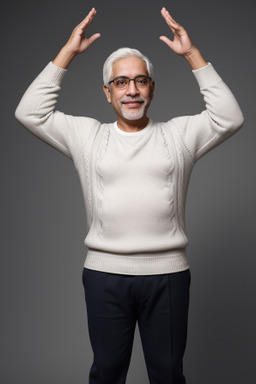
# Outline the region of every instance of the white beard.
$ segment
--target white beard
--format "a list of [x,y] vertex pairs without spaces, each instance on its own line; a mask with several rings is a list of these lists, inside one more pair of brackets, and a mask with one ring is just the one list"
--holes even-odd
[[147,105],[147,100],[143,98],[140,98],[140,100],[143,99],[144,103],[140,109],[138,110],[134,110],[132,109],[128,110],[124,105],[123,108],[121,110],[123,117],[128,120],[137,120],[141,119],[144,115],[144,112]]

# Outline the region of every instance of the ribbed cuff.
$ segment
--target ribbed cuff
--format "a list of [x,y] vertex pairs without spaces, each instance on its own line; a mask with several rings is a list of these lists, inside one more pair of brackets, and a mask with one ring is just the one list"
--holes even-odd
[[208,63],[208,65],[202,68],[196,70],[192,70],[193,73],[199,85],[200,89],[206,88],[215,84],[219,81],[222,80],[218,73],[216,71],[211,63]]
[[55,85],[60,85],[67,71],[67,69],[65,69],[58,67],[51,62],[47,64],[47,65],[40,74],[39,76],[43,78],[47,83]]

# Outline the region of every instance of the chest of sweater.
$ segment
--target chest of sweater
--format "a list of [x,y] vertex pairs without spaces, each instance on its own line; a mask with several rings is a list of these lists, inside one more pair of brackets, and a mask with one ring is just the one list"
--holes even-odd
[[174,165],[173,156],[160,129],[151,129],[146,135],[136,136],[124,136],[110,130],[107,142],[100,150],[97,159],[96,164],[99,227],[101,232],[108,237],[114,233],[120,237],[123,231],[127,235],[128,228],[130,234],[156,234],[171,227],[174,214],[174,187],[173,173]]
[[172,172],[174,166],[172,154],[167,146],[161,133],[155,130],[146,136],[140,137],[129,137],[116,134],[110,131],[110,133],[107,144],[101,150],[98,157],[97,168],[99,175],[103,178],[105,184],[113,187],[117,184],[124,187],[130,187],[125,183],[128,181],[140,183],[150,182],[152,185],[164,182]]

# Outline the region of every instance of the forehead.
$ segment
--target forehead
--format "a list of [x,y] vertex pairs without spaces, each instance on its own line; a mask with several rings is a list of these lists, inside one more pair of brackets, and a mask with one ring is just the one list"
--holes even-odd
[[120,59],[113,63],[112,70],[112,77],[121,76],[126,76],[131,77],[135,76],[139,74],[143,74],[148,75],[146,64],[143,60],[137,57],[129,57]]

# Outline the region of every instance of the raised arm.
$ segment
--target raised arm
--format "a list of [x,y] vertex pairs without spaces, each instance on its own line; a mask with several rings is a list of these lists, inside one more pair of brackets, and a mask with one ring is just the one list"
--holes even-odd
[[95,34],[89,38],[85,37],[85,33],[97,11],[93,8],[86,17],[73,31],[68,41],[54,60],[45,67],[29,87],[23,96],[15,112],[15,116],[25,128],[38,137],[60,151],[67,156],[72,157],[75,151],[82,143],[86,141],[92,131],[99,122],[90,118],[79,118],[67,115],[55,109],[59,92],[61,88],[61,83],[69,65],[75,56],[87,50],[96,39],[100,37],[99,33]]
[[181,141],[188,152],[193,162],[197,161],[198,159],[210,150],[224,141],[235,133],[243,125],[244,119],[242,112],[233,94],[215,70],[211,63],[207,63],[202,56],[199,50],[195,47],[183,26],[177,23],[166,9],[162,8],[161,13],[163,17],[173,33],[173,41],[164,35],[159,38],[175,53],[185,58],[191,67],[205,101],[205,109],[202,113],[192,116],[185,116],[176,118],[171,120],[171,125],[176,128]]

